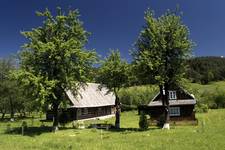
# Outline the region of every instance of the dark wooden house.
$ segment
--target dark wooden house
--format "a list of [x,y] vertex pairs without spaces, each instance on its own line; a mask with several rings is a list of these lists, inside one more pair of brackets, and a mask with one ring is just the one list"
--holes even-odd
[[[93,83],[88,83],[87,86],[80,88],[77,96],[74,95],[72,91],[69,90],[66,92],[67,96],[71,103],[71,105],[66,109],[61,110],[61,114],[63,113],[66,118],[71,121],[72,120],[76,120],[87,119],[105,116],[114,115],[115,113],[114,107],[115,105],[115,97],[113,93],[109,92],[108,91],[104,86],[101,90],[98,88],[99,84]],[[53,119],[53,115],[51,115],[50,110],[47,114],[47,120]]]
[[[171,121],[190,120],[196,120],[195,115],[194,106],[195,108],[196,101],[194,95],[188,93],[188,92],[181,88],[174,88],[169,90],[169,100],[170,110],[169,108],[170,119]],[[139,112],[142,111],[146,113],[147,114],[149,114],[152,120],[160,120],[160,117],[162,117],[164,113],[164,108],[162,102],[160,93],[159,93],[148,103],[150,104],[146,105],[139,106]]]

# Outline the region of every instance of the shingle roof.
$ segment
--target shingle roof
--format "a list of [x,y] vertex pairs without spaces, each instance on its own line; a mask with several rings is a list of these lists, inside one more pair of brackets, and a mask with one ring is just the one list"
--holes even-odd
[[[196,104],[196,100],[194,99],[186,99],[184,100],[169,100],[169,104],[170,106],[181,105],[195,105]],[[152,101],[147,105],[150,106],[162,106],[162,101]]]
[[76,97],[72,94],[72,91],[68,90],[66,93],[68,97],[71,101],[73,104],[74,105],[70,107],[73,107],[81,108],[84,107],[93,107],[106,106],[115,105],[115,97],[113,93],[107,93],[107,89],[103,87],[100,91],[98,87],[99,85],[100,84],[92,83],[88,83],[84,88],[80,88],[79,93]]

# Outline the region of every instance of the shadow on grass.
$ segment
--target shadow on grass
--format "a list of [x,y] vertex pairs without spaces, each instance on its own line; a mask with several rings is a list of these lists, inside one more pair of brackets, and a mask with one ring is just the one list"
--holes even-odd
[[[32,119],[32,117],[15,117],[14,119],[13,117],[14,121],[20,121],[26,119]],[[11,118],[10,117],[6,117],[4,118],[0,118],[0,122],[10,122],[11,120]]]
[[93,129],[102,130],[112,132],[122,132],[120,133],[126,132],[124,133],[133,132],[143,132],[152,130],[156,130],[161,129],[161,127],[155,126],[147,129],[133,128],[114,128],[116,127],[112,124],[102,123],[98,123],[96,124],[90,124],[88,128]]
[[[28,127],[25,129],[24,130],[24,136],[29,136],[31,137],[38,136],[44,133],[55,133],[52,131],[52,127],[50,126],[43,126],[41,127]],[[16,128],[12,128],[10,131],[6,131],[5,134],[16,135],[22,135],[22,128],[20,127],[15,127]],[[62,130],[73,129],[72,127],[60,127],[59,130]]]
[[154,127],[156,128],[149,128],[145,130],[138,128],[121,128],[117,129],[117,128],[103,129],[103,130],[111,132],[120,132],[124,134],[125,133],[138,132],[142,132],[154,130],[158,130],[162,128],[158,127]]

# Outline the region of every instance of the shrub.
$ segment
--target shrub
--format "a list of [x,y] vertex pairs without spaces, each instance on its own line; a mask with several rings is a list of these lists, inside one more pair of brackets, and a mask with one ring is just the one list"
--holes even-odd
[[216,104],[217,108],[225,108],[225,94],[221,92],[218,92],[218,93],[214,95],[214,100]]
[[80,124],[76,121],[74,121],[72,122],[72,126],[74,129],[78,129],[79,125]]
[[207,113],[208,111],[208,105],[206,104],[202,104],[198,103],[196,106],[195,111],[199,113]]
[[149,129],[148,128],[148,122],[146,114],[145,114],[142,112],[140,116],[139,124],[139,128],[143,130]]
[[[225,108],[225,91],[223,87],[224,86],[219,86],[217,85],[216,87],[212,87],[212,85],[206,85],[208,86],[207,89],[201,90],[199,91],[202,91],[195,95],[197,95],[198,103],[197,108],[196,106],[196,111],[198,112],[202,112],[202,110],[198,110],[203,108],[201,107],[207,107],[205,106],[204,105],[207,105],[208,107],[208,108],[212,109]],[[200,105],[199,104],[204,104],[203,106]]]

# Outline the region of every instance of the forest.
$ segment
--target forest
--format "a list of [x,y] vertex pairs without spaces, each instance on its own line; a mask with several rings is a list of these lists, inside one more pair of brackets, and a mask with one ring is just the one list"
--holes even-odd
[[206,84],[213,81],[220,81],[225,79],[225,58],[221,57],[223,56],[219,57],[208,56],[206,57],[196,57],[188,60],[187,63],[188,67],[187,69],[186,76],[191,82],[196,83]]

